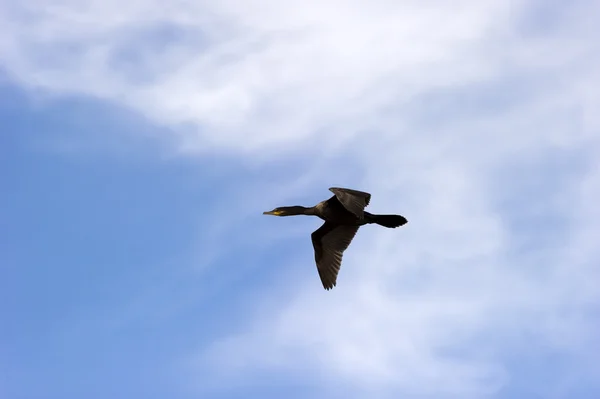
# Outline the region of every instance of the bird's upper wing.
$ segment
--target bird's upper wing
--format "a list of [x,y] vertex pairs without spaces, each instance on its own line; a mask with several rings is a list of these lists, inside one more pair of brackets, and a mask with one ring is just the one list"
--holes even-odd
[[349,211],[354,214],[358,217],[362,219],[364,216],[364,208],[370,203],[371,194],[364,192],[350,189],[333,187],[329,189],[334,194],[341,204]]
[[315,254],[315,259],[319,275],[324,288],[328,290],[332,288],[336,285],[337,276],[341,266],[343,252],[347,249],[358,230],[358,226],[337,225],[325,222],[320,228],[313,232],[311,236]]

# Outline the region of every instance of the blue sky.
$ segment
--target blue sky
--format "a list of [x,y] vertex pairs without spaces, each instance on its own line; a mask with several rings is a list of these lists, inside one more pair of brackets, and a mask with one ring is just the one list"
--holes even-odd
[[[600,391],[596,349],[599,335],[600,217],[594,199],[600,196],[599,44],[598,5],[592,2],[478,1],[421,3],[407,1],[340,4],[334,0],[299,4],[289,1],[181,1],[172,5],[148,0],[133,3],[60,0],[50,5],[36,2],[0,4],[0,149],[2,194],[0,261],[0,397],[5,398],[400,398],[597,398]],[[330,186],[350,187],[372,192],[371,213],[402,213],[410,223],[398,230],[364,226],[346,253],[336,289],[324,292],[314,264],[310,235],[321,223],[314,218],[266,218],[261,212],[282,205],[311,205],[328,197]]]

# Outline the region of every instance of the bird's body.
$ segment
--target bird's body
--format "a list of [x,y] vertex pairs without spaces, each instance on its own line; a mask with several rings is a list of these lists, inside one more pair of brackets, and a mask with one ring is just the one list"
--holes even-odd
[[378,215],[365,212],[364,208],[370,203],[371,194],[355,190],[334,187],[329,189],[334,193],[332,197],[312,207],[294,206],[276,208],[272,211],[266,212],[262,214],[280,216],[307,215],[316,216],[324,220],[324,224],[311,235],[318,272],[325,289],[329,290],[335,286],[340,268],[343,254],[356,234],[360,226],[368,224],[378,224],[385,227],[392,228],[398,227],[408,223],[405,217],[398,215]]

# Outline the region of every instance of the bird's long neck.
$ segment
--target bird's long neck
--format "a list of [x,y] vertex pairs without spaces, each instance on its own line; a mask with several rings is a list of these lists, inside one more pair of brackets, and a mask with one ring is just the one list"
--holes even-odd
[[314,215],[314,207],[294,206],[291,206],[287,207],[283,207],[279,209],[283,211],[285,212],[280,216],[285,216],[306,215]]

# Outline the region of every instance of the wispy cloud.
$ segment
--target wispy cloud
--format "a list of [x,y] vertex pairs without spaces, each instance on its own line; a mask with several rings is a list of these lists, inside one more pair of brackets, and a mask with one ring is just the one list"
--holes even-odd
[[[369,123],[369,117],[385,104],[408,99],[418,92],[479,79],[494,71],[486,53],[477,50],[490,27],[508,19],[510,9],[506,2],[435,2],[423,7],[412,1],[392,5],[382,0],[367,8],[358,3],[312,2],[300,6],[292,2],[259,2],[228,1],[218,5],[208,2],[182,2],[163,5],[152,2],[138,2],[125,6],[118,2],[55,3],[52,7],[34,3],[6,12],[2,57],[8,70],[25,84],[65,92],[84,93],[122,102],[161,122],[180,124],[202,124],[187,138],[193,148],[208,142],[246,150],[264,148],[270,144],[293,143],[317,137],[318,132],[325,128],[334,142],[355,134],[355,129]],[[155,46],[157,36],[168,42]],[[28,22],[28,29],[21,28],[23,19]],[[239,139],[251,133],[253,140]]]
[[[276,287],[260,284],[251,298],[260,304],[252,318],[217,343],[200,343],[201,348],[189,356],[202,386],[213,373],[229,380],[251,379],[278,373],[317,378],[319,387],[346,386],[349,392],[382,396],[480,397],[502,395],[502,388],[529,377],[514,373],[514,358],[559,354],[583,365],[590,361],[600,299],[593,282],[600,277],[598,248],[600,217],[593,200],[599,192],[600,123],[598,118],[600,75],[598,5],[584,1],[561,5],[530,1],[376,1],[369,3],[330,1],[227,1],[221,3],[181,1],[175,3],[95,1],[1,6],[0,62],[9,75],[23,86],[61,95],[90,95],[129,107],[156,123],[170,128],[178,148],[192,156],[222,150],[236,154],[256,173],[244,189],[238,188],[205,225],[219,227],[204,238],[214,249],[246,217],[271,207],[326,198],[328,185],[346,185],[373,192],[372,211],[403,213],[411,223],[399,230],[362,228],[345,258],[337,288],[324,293],[313,270],[298,276],[295,271],[313,268],[310,244],[305,240],[295,248],[298,230],[278,230],[296,222],[260,221],[260,235],[274,230],[289,241],[289,252],[274,257],[255,249],[285,282]],[[534,382],[529,392],[547,397],[567,395],[583,374],[577,366],[555,381]],[[282,158],[298,155],[296,167],[281,168]],[[240,235],[226,250],[248,246]],[[211,382],[218,390],[234,384],[217,378]],[[302,265],[292,271],[279,265]]]

